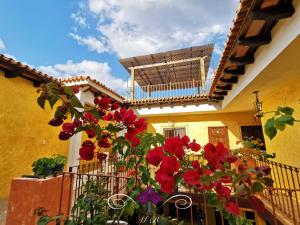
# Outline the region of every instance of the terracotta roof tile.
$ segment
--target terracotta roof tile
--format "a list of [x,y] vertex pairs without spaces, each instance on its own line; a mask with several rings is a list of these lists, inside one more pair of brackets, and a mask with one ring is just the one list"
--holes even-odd
[[75,82],[86,81],[90,81],[102,87],[102,88],[124,100],[124,97],[119,94],[106,86],[102,83],[97,80],[90,77],[91,76],[86,76],[80,75],[82,76],[76,76],[65,78],[59,79],[60,82],[67,83]]

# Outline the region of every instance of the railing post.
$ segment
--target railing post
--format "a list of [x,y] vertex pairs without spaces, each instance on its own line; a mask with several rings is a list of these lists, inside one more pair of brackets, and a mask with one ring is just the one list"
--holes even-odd
[[269,189],[269,193],[271,200],[272,210],[274,218],[274,225],[278,225],[278,222],[276,216],[276,211],[273,199],[273,193],[271,188]]
[[135,96],[135,87],[134,82],[135,78],[134,73],[134,68],[129,69],[131,70],[131,100],[134,100]]
[[292,191],[290,190],[288,190],[289,197],[291,206],[293,221],[294,225],[296,225],[295,211],[294,208],[292,196]]

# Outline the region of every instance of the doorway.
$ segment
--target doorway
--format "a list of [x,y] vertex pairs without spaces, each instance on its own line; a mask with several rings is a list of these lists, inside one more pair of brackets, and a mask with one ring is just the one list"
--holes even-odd
[[228,130],[227,126],[220,126],[218,127],[208,127],[209,142],[215,145],[216,145],[220,142],[221,144],[222,142],[224,146],[229,149],[229,145]]

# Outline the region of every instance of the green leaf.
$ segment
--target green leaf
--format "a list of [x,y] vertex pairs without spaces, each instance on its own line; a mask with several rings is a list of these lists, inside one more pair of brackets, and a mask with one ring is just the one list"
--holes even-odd
[[57,96],[53,95],[51,96],[50,96],[48,100],[51,108],[52,109],[55,104],[59,99]]
[[37,100],[38,105],[39,105],[43,110],[45,106],[46,98],[43,96],[39,96]]
[[134,158],[130,158],[127,164],[127,168],[132,169],[134,165],[135,161],[135,159]]
[[286,115],[283,115],[276,119],[282,123],[286,123],[290,125],[293,125],[294,121],[294,118],[290,115],[284,114]]
[[43,216],[41,217],[40,218],[38,221],[37,225],[46,225],[52,221],[54,220],[50,217],[48,216]]
[[63,89],[66,94],[70,95],[70,96],[75,94],[72,88],[68,86],[65,86]]
[[285,127],[285,123],[277,119],[275,121],[275,128],[282,131],[284,130],[286,126]]
[[54,82],[51,82],[47,84],[47,86],[48,88],[57,90],[58,88],[58,84]]
[[272,139],[276,136],[277,132],[276,128],[275,127],[275,119],[273,118],[269,119],[266,122],[264,126],[264,130],[267,136],[271,139]]
[[70,102],[73,107],[82,108],[83,108],[83,107],[79,99],[78,99],[75,95],[71,97],[71,102]]
[[264,189],[263,185],[259,182],[254,182],[251,187],[251,190],[254,192],[260,192],[264,190]]
[[158,225],[172,225],[171,221],[167,218],[165,217],[160,216],[158,221]]
[[129,217],[133,216],[133,215],[135,211],[135,203],[131,201],[131,202],[126,205],[124,210],[123,215],[125,217]]
[[293,114],[294,110],[293,108],[289,107],[280,107],[280,111],[283,112],[283,113],[291,116]]
[[130,178],[127,183],[127,189],[130,190],[133,186],[135,182],[135,178]]

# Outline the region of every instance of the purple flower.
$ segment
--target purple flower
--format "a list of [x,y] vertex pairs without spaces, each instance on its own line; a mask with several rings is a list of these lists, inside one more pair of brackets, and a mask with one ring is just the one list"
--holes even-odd
[[137,201],[144,205],[145,205],[150,201],[154,204],[156,204],[161,201],[162,201],[163,198],[156,192],[154,190],[151,186],[148,186],[146,190],[140,193],[137,197]]

